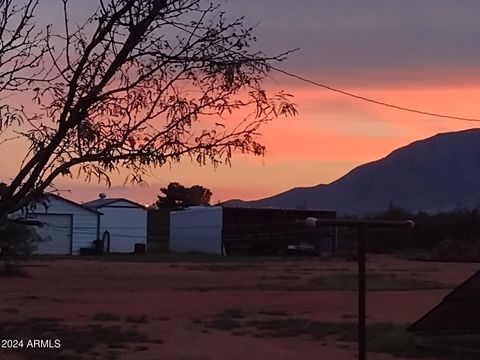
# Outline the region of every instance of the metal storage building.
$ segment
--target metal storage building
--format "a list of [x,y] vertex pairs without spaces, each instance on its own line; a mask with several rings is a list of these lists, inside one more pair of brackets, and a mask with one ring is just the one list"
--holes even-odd
[[197,252],[217,254],[222,255],[222,226],[223,208],[219,206],[211,207],[197,206],[199,207],[190,207],[183,210],[170,212],[170,230],[169,247],[171,252],[178,252],[182,253],[189,252]]
[[100,239],[105,239],[104,246],[106,252],[123,253],[130,253],[135,251],[136,244],[139,244],[145,248],[147,243],[147,209],[142,205],[124,198],[108,198],[102,193],[98,199],[85,203],[82,205],[100,213],[99,222],[99,233]]
[[99,234],[98,219],[100,214],[96,211],[64,198],[60,196],[51,194],[43,204],[38,204],[34,211],[28,213],[28,217],[37,219],[43,222],[44,226],[40,228],[35,228],[36,231],[45,241],[38,243],[36,254],[69,255],[74,255],[79,253],[80,247],[93,247],[93,241],[97,239]]
[[266,255],[286,252],[290,248],[308,245],[314,253],[333,252],[336,246],[335,229],[307,229],[302,222],[308,217],[327,218],[336,218],[336,212],[328,210],[309,210],[266,208],[250,208],[215,206],[200,206],[170,212],[170,252],[201,252],[221,255],[238,254],[261,254]]

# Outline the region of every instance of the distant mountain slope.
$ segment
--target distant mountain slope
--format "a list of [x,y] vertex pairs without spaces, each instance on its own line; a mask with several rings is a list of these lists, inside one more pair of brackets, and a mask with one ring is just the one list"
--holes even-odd
[[418,141],[394,151],[385,158],[357,167],[341,178],[327,185],[321,184],[313,187],[295,188],[271,197],[254,201],[231,200],[225,204],[232,206],[276,207],[330,209],[335,209],[342,214],[364,214],[386,209],[391,204],[411,210],[438,211],[466,207],[477,207],[480,203],[480,129],[472,129],[463,131],[439,134],[424,140]]

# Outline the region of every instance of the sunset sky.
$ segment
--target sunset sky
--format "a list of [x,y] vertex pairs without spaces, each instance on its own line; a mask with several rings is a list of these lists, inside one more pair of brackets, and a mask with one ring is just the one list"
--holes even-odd
[[[257,24],[258,48],[270,54],[298,48],[286,61],[275,65],[284,70],[329,86],[381,101],[425,111],[464,117],[480,118],[480,1],[462,0],[425,0],[409,1],[387,0],[312,0],[292,1],[224,0],[226,12],[233,17],[245,15],[247,24]],[[300,114],[294,118],[280,118],[262,128],[263,141],[267,148],[266,157],[259,158],[237,154],[233,159],[231,167],[200,167],[188,161],[169,167],[153,170],[146,187],[122,187],[122,179],[116,179],[111,190],[96,184],[86,184],[81,180],[57,182],[59,188],[72,190],[61,195],[77,201],[88,201],[105,191],[111,197],[126,197],[142,203],[152,203],[161,188],[174,180],[188,186],[198,184],[212,189],[214,202],[237,198],[249,200],[273,195],[297,186],[310,186],[334,181],[356,166],[385,156],[398,147],[439,133],[477,127],[477,123],[438,118],[395,110],[354,99],[290,78],[273,70],[265,88],[273,91],[282,89],[293,95]],[[40,0],[42,22],[53,22],[61,4],[59,0]],[[2,150],[0,164],[10,174],[13,168],[12,154]],[[80,18],[89,7],[84,2],[94,7],[95,0],[84,0],[75,13]]]

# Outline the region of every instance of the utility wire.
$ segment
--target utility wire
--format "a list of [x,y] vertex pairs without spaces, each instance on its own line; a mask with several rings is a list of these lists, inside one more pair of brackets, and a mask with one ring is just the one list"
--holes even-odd
[[292,73],[270,65],[270,68],[278,72],[293,78],[325,89],[334,92],[357,99],[378,105],[395,109],[408,112],[413,113],[447,119],[474,122],[480,122],[480,119],[476,118],[464,117],[448,115],[444,114],[425,111],[415,109],[401,106],[377,100],[352,93],[326,85],[298,75]]
[[[378,105],[395,109],[402,111],[424,115],[447,119],[474,122],[480,122],[480,118],[475,118],[455,116],[419,110],[417,109],[405,107],[369,98],[332,87],[292,73],[269,64],[268,63],[268,68],[293,78],[325,89],[334,92],[360,100]],[[199,38],[201,37],[194,32],[177,25],[173,25],[174,27],[187,33],[195,37]],[[230,51],[241,56],[245,55],[241,53],[217,44],[217,45],[224,50]]]

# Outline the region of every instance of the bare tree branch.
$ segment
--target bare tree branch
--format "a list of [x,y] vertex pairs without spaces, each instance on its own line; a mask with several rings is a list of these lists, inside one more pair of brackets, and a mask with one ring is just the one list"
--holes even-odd
[[[99,9],[81,26],[73,28],[69,20],[68,1],[63,0],[64,30],[60,36],[47,31],[45,50],[49,52],[50,65],[36,83],[34,100],[39,102],[40,111],[25,122],[28,127],[19,132],[31,145],[20,170],[4,191],[0,201],[0,217],[39,195],[60,176],[71,176],[74,169],[88,181],[96,180],[110,184],[110,174],[121,168],[129,170],[129,181],[142,184],[144,175],[153,167],[160,167],[187,157],[202,165],[210,163],[214,166],[229,164],[235,151],[263,156],[265,148],[259,141],[259,130],[262,125],[281,115],[296,115],[296,109],[287,93],[268,94],[261,84],[268,75],[270,62],[284,60],[285,54],[270,56],[249,50],[255,39],[252,28],[245,27],[242,18],[228,21],[219,7],[197,0],[99,0]],[[33,26],[28,25],[23,34],[30,35],[29,43],[36,39]],[[63,49],[54,50],[50,43],[53,38],[64,43]]]

